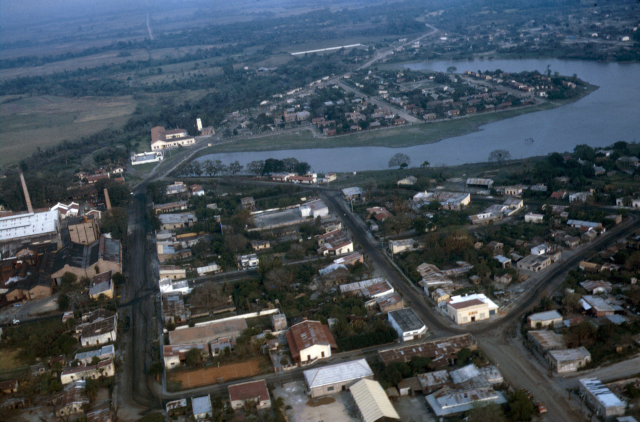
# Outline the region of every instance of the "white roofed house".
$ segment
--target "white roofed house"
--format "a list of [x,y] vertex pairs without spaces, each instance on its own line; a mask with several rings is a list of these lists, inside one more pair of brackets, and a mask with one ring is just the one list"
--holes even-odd
[[551,326],[558,326],[562,324],[563,316],[555,310],[551,311],[537,313],[530,315],[527,319],[528,325],[532,328],[541,328]]
[[346,188],[342,189],[343,194],[346,200],[349,201],[356,199],[364,199],[364,194],[361,188],[359,187],[352,187],[350,188]]
[[179,213],[177,214],[161,214],[157,217],[160,219],[161,229],[164,230],[169,230],[188,227],[192,227],[198,220],[194,213]]
[[209,394],[201,397],[194,397],[191,399],[192,403],[192,407],[193,415],[196,420],[201,420],[206,419],[212,415],[212,408]]
[[388,312],[388,321],[398,334],[399,338],[405,341],[409,341],[420,338],[425,335],[427,331],[427,327],[420,319],[416,313],[410,308],[405,308],[399,310]]
[[307,388],[309,394],[312,398],[341,392],[347,389],[352,385],[362,379],[373,379],[373,372],[365,359],[358,360],[311,369],[304,371],[304,375]]
[[259,259],[257,255],[255,254],[251,254],[247,255],[243,255],[237,258],[238,262],[238,265],[239,269],[244,270],[255,268],[257,268],[259,264]]
[[87,364],[66,369],[60,373],[60,380],[63,385],[79,380],[96,379],[103,377],[111,377],[115,375],[115,367],[112,359],[107,359],[95,364]]
[[99,349],[86,352],[77,353],[75,356],[75,360],[77,360],[82,364],[90,364],[95,356],[96,357],[101,360],[112,359],[115,355],[115,349],[113,345],[106,345]]

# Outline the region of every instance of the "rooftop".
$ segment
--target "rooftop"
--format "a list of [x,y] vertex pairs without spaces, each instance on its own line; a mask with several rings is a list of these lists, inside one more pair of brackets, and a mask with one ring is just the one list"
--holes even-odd
[[169,340],[170,344],[186,344],[200,342],[206,342],[214,338],[227,337],[238,337],[247,327],[245,319],[235,319],[233,320],[210,323],[202,326],[188,327],[183,329],[179,329],[169,332]]
[[616,395],[612,393],[610,389],[605,386],[602,382],[595,378],[584,378],[580,379],[580,383],[584,389],[588,391],[606,408],[622,406],[626,406],[625,402],[619,399]]
[[427,389],[437,387],[442,385],[450,381],[449,374],[446,370],[442,370],[416,375],[422,387]]
[[304,376],[309,389],[342,382],[364,378],[369,376],[373,376],[373,372],[364,358],[358,360],[336,364],[318,368],[315,368],[304,371]]
[[300,355],[300,352],[314,345],[323,345],[328,346],[334,349],[337,349],[337,345],[328,327],[317,321],[304,321],[292,326],[286,333],[286,337],[290,347],[292,355],[294,358]]
[[400,417],[389,400],[386,394],[378,382],[367,379],[363,379],[350,387],[350,391],[362,417],[363,422],[375,422],[383,418],[400,419]]
[[450,358],[464,348],[469,348],[474,351],[477,347],[477,343],[474,337],[470,334],[463,334],[455,336],[437,339],[429,341],[416,345],[399,347],[378,351],[381,361],[387,365],[392,362],[409,362],[413,356],[431,358],[434,364],[447,364],[447,358]]
[[260,401],[265,401],[270,399],[265,380],[258,380],[260,381],[255,381],[232,385],[228,387],[229,395],[231,401],[241,400],[242,401],[253,400],[257,399]]
[[209,395],[199,397],[192,397],[192,404],[193,414],[196,415],[210,413],[212,409],[211,407],[211,403]]
[[426,326],[420,319],[416,313],[410,308],[401,309],[389,312],[388,315],[389,319],[393,319],[403,332],[415,331],[421,329]]
[[536,341],[541,347],[543,351],[558,349],[566,349],[566,344],[562,335],[558,334],[553,331],[547,330],[538,330],[536,331],[529,331],[528,335]]
[[531,315],[527,318],[531,321],[547,321],[551,320],[562,319],[562,315],[555,310],[551,310],[553,311],[549,311],[537,313]]
[[84,324],[82,330],[82,337],[90,337],[99,335],[107,333],[116,330],[117,320],[116,314],[112,316],[92,323]]
[[591,356],[587,349],[583,347],[578,348],[561,350],[550,350],[548,353],[555,361],[560,362],[571,362],[577,360],[581,360]]

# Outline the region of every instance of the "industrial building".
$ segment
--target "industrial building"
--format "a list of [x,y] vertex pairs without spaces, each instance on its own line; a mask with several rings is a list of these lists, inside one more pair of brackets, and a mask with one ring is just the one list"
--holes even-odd
[[389,322],[396,331],[400,339],[404,341],[409,341],[420,338],[425,335],[427,331],[427,327],[420,319],[416,313],[410,308],[405,308],[399,310],[388,312],[388,318]]
[[447,307],[448,315],[459,325],[488,319],[497,312],[498,306],[483,294],[473,294],[471,295],[451,297]]
[[304,371],[304,375],[307,388],[309,394],[312,398],[337,393],[348,389],[351,385],[364,378],[372,380],[374,375],[370,367],[364,358],[354,361],[342,363],[311,369]]
[[360,417],[363,422],[383,422],[396,420],[400,420],[400,417],[394,408],[386,394],[378,382],[368,379],[362,379],[349,388]]
[[482,388],[458,391],[452,391],[447,389],[443,389],[426,397],[427,402],[437,417],[441,417],[465,412],[473,408],[476,403],[483,403],[492,402],[498,404],[502,404],[507,402],[504,396],[499,392],[490,387]]
[[626,403],[619,398],[596,378],[585,378],[580,380],[579,390],[580,394],[585,400],[594,410],[597,415],[605,419],[615,416],[623,416],[626,410]]

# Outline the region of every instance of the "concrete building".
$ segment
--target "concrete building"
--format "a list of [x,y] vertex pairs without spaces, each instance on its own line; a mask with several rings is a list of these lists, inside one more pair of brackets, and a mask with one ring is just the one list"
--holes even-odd
[[241,270],[246,270],[250,269],[257,268],[259,264],[259,259],[257,255],[255,254],[251,254],[249,255],[243,255],[239,257],[238,258],[238,268]]
[[606,301],[602,298],[598,296],[585,295],[581,298],[580,302],[584,310],[590,314],[596,317],[601,317],[610,316],[615,314],[615,309]]
[[586,280],[588,281],[581,282],[580,285],[591,294],[596,294],[607,293],[612,290],[612,284],[606,281],[602,280]]
[[274,332],[279,332],[287,329],[287,320],[285,314],[273,314],[270,319],[271,319],[271,324]]
[[179,213],[177,214],[160,214],[158,217],[160,221],[161,226],[161,230],[171,230],[188,227],[192,227],[198,220],[194,213]]
[[119,240],[110,238],[103,234],[99,239],[89,245],[74,244],[66,246],[57,252],[51,274],[51,278],[59,283],[63,275],[67,272],[75,274],[78,279],[85,277],[92,278],[98,273],[108,271],[121,272],[122,254],[121,244]]
[[86,352],[80,352],[75,355],[74,360],[78,360],[81,364],[86,365],[90,364],[95,356],[102,361],[109,359],[113,359],[115,356],[115,349],[113,345],[106,345],[99,349]]
[[413,239],[404,239],[402,240],[397,240],[395,241],[391,240],[388,242],[390,251],[393,255],[405,252],[412,251],[416,250],[418,247],[418,243]]
[[471,409],[477,404],[492,402],[498,404],[502,404],[508,402],[502,394],[496,391],[491,387],[457,391],[452,391],[447,389],[443,389],[426,397],[427,402],[437,417],[442,417],[462,413]]
[[88,245],[94,242],[99,239],[100,235],[100,231],[98,223],[95,219],[93,220],[87,220],[85,217],[84,221],[78,222],[74,224],[69,224],[68,227],[71,242],[84,245]]
[[370,367],[364,358],[358,360],[311,369],[304,371],[304,375],[308,393],[313,398],[338,393],[342,391],[348,390],[350,386],[362,379],[373,379],[374,375]]
[[525,270],[535,272],[541,271],[551,265],[551,258],[547,255],[534,255],[532,254],[520,260],[517,264],[517,268],[521,270]]
[[551,367],[558,373],[576,372],[578,369],[583,367],[591,361],[591,356],[587,349],[583,347],[574,349],[554,350],[547,351],[547,359]]
[[623,416],[626,410],[626,403],[619,398],[610,390],[596,378],[584,378],[580,380],[579,390],[580,394],[584,399],[594,410],[597,415],[605,419],[615,416]]
[[63,370],[60,374],[60,380],[63,385],[71,383],[78,380],[97,379],[103,377],[111,377],[115,375],[115,367],[112,359],[108,359],[93,365],[86,365],[78,366]]
[[67,418],[72,415],[82,413],[84,412],[84,406],[89,405],[89,399],[84,395],[86,387],[86,381],[80,380],[66,385],[61,392],[54,395],[48,403],[55,406],[55,416],[62,418]]
[[307,217],[318,218],[327,217],[329,214],[329,210],[322,200],[314,200],[316,201],[311,201],[301,205],[300,207],[301,217]]
[[399,295],[395,293],[391,293],[383,296],[377,297],[375,300],[380,312],[386,313],[404,308],[404,301]]
[[132,154],[131,159],[131,165],[137,165],[150,163],[162,161],[164,157],[163,153],[160,151],[153,151],[151,152],[145,152],[137,154]]
[[233,319],[235,320],[220,321],[198,326],[177,329],[169,332],[169,344],[174,345],[203,344],[225,337],[229,337],[234,339],[240,336],[247,326],[245,319]]
[[398,334],[399,338],[403,341],[409,341],[420,338],[426,334],[427,328],[414,311],[410,307],[398,310],[387,313],[389,322]]
[[305,363],[309,363],[316,360],[331,357],[332,351],[337,349],[337,345],[329,328],[318,321],[304,321],[291,327],[286,333],[287,341],[291,351],[291,354],[295,362]]
[[192,409],[193,415],[196,420],[203,420],[208,418],[212,416],[212,408],[210,398],[209,394],[199,397],[192,397]]
[[402,346],[378,351],[380,359],[386,366],[393,362],[410,362],[412,357],[427,357],[431,359],[434,367],[444,367],[454,363],[457,358],[456,353],[465,348],[469,349],[472,351],[477,350],[477,342],[473,336],[469,334],[460,335],[437,339],[421,343],[417,345]]
[[166,278],[170,278],[172,280],[177,280],[186,278],[186,270],[182,269],[178,266],[174,265],[159,265],[159,275],[160,279]]
[[544,215],[542,214],[529,213],[525,215],[525,222],[530,223],[542,223],[544,220]]
[[197,274],[200,276],[207,274],[213,274],[217,273],[222,272],[222,268],[218,265],[217,264],[212,262],[205,266],[196,268]]
[[53,210],[58,210],[61,219],[65,219],[71,217],[77,217],[79,210],[79,204],[75,202],[71,202],[70,204],[64,204],[59,202],[50,209]]
[[195,138],[188,135],[187,131],[183,129],[166,130],[165,127],[157,126],[151,129],[151,147],[152,151],[160,151],[165,149],[176,148],[180,146],[184,147],[196,144],[195,143]]
[[322,256],[339,255],[354,252],[354,247],[353,243],[345,232],[341,230],[337,230],[335,231],[316,236],[319,245],[318,254]]
[[498,306],[483,294],[474,294],[472,295],[451,297],[447,307],[448,315],[459,325],[488,319],[497,312]]
[[564,350],[567,346],[563,336],[550,330],[538,330],[536,331],[528,331],[527,336],[532,342],[534,346],[542,355],[551,350]]
[[113,299],[115,290],[114,284],[112,279],[113,271],[107,271],[94,276],[90,283],[89,295],[91,299],[98,300],[102,294],[105,298]]
[[177,181],[172,184],[168,185],[165,189],[166,196],[167,195],[173,195],[185,193],[189,192],[187,187],[184,183],[180,181]]
[[364,195],[362,189],[359,187],[352,187],[350,188],[346,188],[342,189],[343,194],[345,198],[347,201],[351,201],[357,199],[364,199]]
[[184,345],[165,345],[163,348],[163,357],[165,368],[169,369],[174,368],[180,365],[186,359],[186,355],[190,350],[195,349],[199,350],[203,355],[208,353],[208,348],[207,344],[186,344]]
[[261,410],[266,409],[271,407],[271,401],[265,380],[260,380],[231,385],[228,389],[230,401],[230,404],[233,409],[242,409],[247,403],[255,404],[256,408]]
[[178,201],[164,204],[154,204],[153,208],[155,213],[157,214],[169,212],[182,211],[187,209],[187,201]]
[[527,319],[528,325],[532,328],[544,328],[550,326],[558,326],[562,325],[562,315],[555,310],[550,311],[537,313],[530,315]]
[[7,253],[12,256],[6,248],[10,248],[10,243],[19,241],[23,243],[31,240],[35,241],[40,240],[58,241],[60,230],[60,214],[58,210],[51,210],[40,212],[14,213],[5,212],[4,214],[10,213],[0,218],[0,246],[2,246],[3,256]]
[[400,420],[399,416],[386,394],[378,382],[368,379],[362,379],[350,387],[350,392],[354,401],[360,417],[363,422],[382,422]]
[[381,277],[350,283],[340,285],[339,287],[341,295],[350,296],[362,296],[368,298],[376,298],[388,295],[395,291],[392,285],[385,279]]
[[440,389],[446,387],[453,388],[453,383],[450,378],[448,370],[439,370],[441,371],[436,371],[417,375],[418,380],[421,385],[423,389],[423,393],[428,394],[432,392]]

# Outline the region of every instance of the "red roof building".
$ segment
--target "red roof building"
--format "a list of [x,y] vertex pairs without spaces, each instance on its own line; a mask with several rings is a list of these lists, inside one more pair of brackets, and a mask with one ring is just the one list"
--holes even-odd
[[304,321],[293,326],[286,332],[286,336],[291,352],[292,356],[296,362],[310,362],[319,359],[330,357],[333,350],[337,350],[337,345],[328,326],[324,325],[318,321]]

